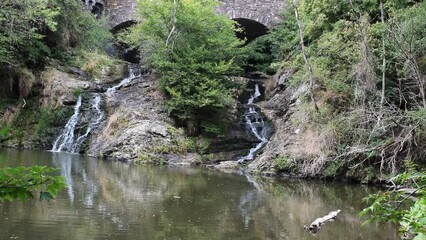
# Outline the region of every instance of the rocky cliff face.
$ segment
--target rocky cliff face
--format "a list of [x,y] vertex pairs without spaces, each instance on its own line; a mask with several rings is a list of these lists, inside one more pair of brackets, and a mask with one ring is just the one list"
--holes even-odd
[[[204,162],[212,163],[229,160],[234,160],[247,152],[256,141],[246,130],[243,120],[244,109],[242,104],[236,104],[229,112],[230,122],[229,131],[225,134],[213,139],[191,139],[184,134],[183,130],[175,127],[174,121],[170,118],[166,110],[166,98],[158,88],[158,82],[153,74],[144,74],[118,89],[114,93],[105,93],[107,105],[108,118],[103,126],[95,132],[90,144],[89,154],[96,157],[102,157],[125,161],[134,161],[183,165],[195,165]],[[207,141],[206,146],[201,146],[203,140]]]
[[89,90],[93,84],[80,76],[63,72],[53,67],[49,67],[37,78],[35,86],[31,95],[25,100],[10,103],[6,106],[3,106],[4,110],[4,114],[0,114],[0,122],[11,130],[4,139],[0,139],[0,144],[5,147],[33,149],[50,149],[55,138],[62,129],[71,113],[72,106],[76,101],[75,93],[82,91]]
[[[2,146],[13,147],[50,149],[69,117],[76,102],[76,97],[79,92],[102,94],[105,119],[89,136],[87,144],[82,151],[94,157],[101,157],[125,161],[134,161],[188,165],[194,165],[202,163],[215,164],[222,162],[218,168],[241,168],[235,161],[240,157],[247,154],[248,150],[256,144],[256,139],[246,130],[244,122],[244,105],[239,103],[229,110],[230,123],[229,130],[226,134],[210,140],[210,145],[201,152],[190,148],[199,140],[191,141],[182,131],[174,126],[173,120],[169,118],[165,106],[166,100],[164,95],[159,91],[156,78],[151,74],[144,74],[121,86],[114,92],[105,92],[107,88],[125,77],[123,68],[115,68],[116,74],[107,74],[108,71],[96,81],[89,81],[76,69],[67,73],[49,67],[41,76],[41,89],[38,96],[27,100],[27,105],[22,109],[22,103],[8,106],[0,114],[1,122],[12,122],[20,130],[13,132],[10,138],[2,140]],[[308,86],[290,87],[287,80],[293,71],[283,71],[270,79],[262,79],[266,94],[263,100],[256,104],[271,122],[274,132],[269,141],[253,161],[246,165],[248,171],[274,174],[283,172],[314,177],[327,164],[327,155],[332,150],[327,147],[331,137],[325,132],[318,132],[307,119],[305,107],[300,99],[304,97],[308,90]],[[77,127],[77,131],[85,131],[84,118]],[[59,113],[54,115],[44,114],[43,109]],[[44,126],[42,119],[48,116],[49,125]],[[91,105],[83,104],[83,108],[89,109]],[[239,79],[243,84],[251,80]]]
[[106,93],[108,118],[102,129],[98,131],[97,136],[92,139],[89,150],[89,154],[93,156],[110,158],[118,160],[132,161],[143,157],[142,155],[152,152],[154,146],[166,145],[170,144],[172,136],[173,123],[165,111],[164,96],[157,89],[156,82],[150,75],[145,75],[135,79],[128,84],[123,86],[115,92],[110,93]]

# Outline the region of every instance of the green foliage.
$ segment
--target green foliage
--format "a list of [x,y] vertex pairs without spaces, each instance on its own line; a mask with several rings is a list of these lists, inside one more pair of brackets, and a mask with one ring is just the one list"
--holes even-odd
[[134,161],[135,163],[142,164],[150,164],[163,165],[164,163],[164,159],[160,156],[157,154],[149,152],[142,152],[138,154],[136,159]]
[[39,200],[50,200],[54,198],[60,190],[66,186],[64,178],[61,176],[50,176],[56,169],[43,166],[34,166],[30,167],[24,167],[6,168],[0,169],[0,201],[10,201],[15,199],[26,200],[34,198],[35,191],[39,191]]
[[35,129],[35,134],[39,139],[43,138],[48,135],[51,131],[52,125],[60,123],[61,121],[65,116],[64,108],[54,109],[50,107],[45,107],[47,108],[42,108],[39,113],[38,122]]
[[74,98],[75,97],[79,97],[82,93],[82,89],[78,87],[79,88],[75,88],[73,91]]
[[10,127],[6,125],[2,126],[1,124],[0,127],[0,141],[6,139],[9,135],[10,131]]
[[188,151],[200,154],[205,154],[211,143],[211,141],[209,138],[201,137],[189,137],[187,141],[188,145]]
[[290,157],[284,156],[280,156],[274,159],[275,167],[278,169],[276,170],[287,172],[291,172],[297,169],[297,166],[288,158]]
[[420,109],[412,111],[407,112],[407,116],[411,122],[416,123],[420,126],[425,126],[426,124],[426,108],[420,108]]
[[49,0],[26,0],[20,1],[7,0],[0,2],[0,62],[2,66],[14,66],[19,65],[23,62],[30,61],[36,63],[41,56],[50,53],[47,47],[42,41],[44,36],[40,33],[43,28],[52,31],[56,31],[57,27],[56,17],[60,14],[60,10],[56,7],[49,7]]
[[401,224],[400,231],[405,234],[412,234],[416,240],[424,239],[426,235],[426,187],[426,172],[419,172],[416,170],[417,166],[408,160],[407,165],[407,172],[399,174],[395,177],[390,179],[394,186],[405,186],[390,189],[390,190],[371,195],[364,199],[371,205],[360,213],[361,216],[371,214],[367,222],[368,223],[372,221],[387,222],[393,222]]
[[50,45],[58,50],[58,52],[65,51],[74,48],[81,48],[89,50],[94,50],[101,49],[106,46],[108,42],[112,39],[112,34],[109,32],[108,17],[104,16],[98,19],[91,13],[83,10],[81,1],[55,0],[50,0],[52,5],[59,9],[60,9],[60,14],[54,19],[57,24],[56,31],[50,32],[47,36]]
[[68,63],[69,63],[82,69],[84,73],[88,75],[92,79],[96,78],[100,76],[103,70],[116,66],[120,61],[111,57],[100,51],[95,51],[79,50],[74,52],[72,56],[69,56]]
[[341,173],[344,163],[343,161],[336,160],[334,161],[330,161],[326,166],[323,172],[323,175],[328,178],[333,178],[337,176]]
[[238,65],[242,60],[244,49],[240,47],[242,43],[235,35],[235,23],[224,16],[217,15],[214,10],[218,2],[214,0],[204,0],[200,1],[188,0],[175,1],[165,0],[156,1],[144,0],[139,2],[138,12],[144,21],[132,28],[131,32],[125,37],[126,41],[139,48],[146,61],[159,71],[161,79],[161,86],[163,90],[169,97],[167,107],[170,114],[182,122],[190,132],[197,132],[200,128],[200,119],[209,114],[213,115],[223,110],[233,102],[233,96],[231,90],[233,86],[226,76],[238,72],[240,69]]
[[[425,155],[424,144],[417,144],[426,140],[426,116],[421,91],[425,87],[424,76],[426,72],[426,2],[415,0],[406,1],[396,0],[384,1],[384,22],[381,21],[380,1],[372,0],[351,1],[329,0],[299,0],[296,7],[292,2],[285,10],[283,23],[275,26],[268,35],[260,37],[248,45],[250,67],[255,70],[268,71],[280,68],[293,71],[286,84],[293,87],[307,86],[310,75],[302,54],[298,24],[295,18],[295,6],[298,10],[301,29],[304,35],[304,46],[314,80],[313,95],[317,103],[318,109],[312,107],[312,100],[308,90],[297,98],[303,103],[296,106],[296,113],[304,118],[293,117],[292,121],[297,125],[312,124],[317,131],[327,133],[327,150],[321,150],[331,160],[321,170],[324,176],[331,177],[339,175],[367,182],[390,173],[394,174],[402,164],[402,160],[408,157],[416,161],[423,161]],[[288,169],[287,160],[279,157],[276,164],[277,168]],[[384,79],[384,98],[381,102],[382,76]],[[383,56],[386,61],[383,75]]]
[[296,20],[291,9],[283,13],[283,18],[286,20],[279,24],[271,30],[269,34],[257,38],[246,46],[248,53],[248,70],[261,71],[272,75],[282,65],[281,61],[285,59],[289,59],[299,54],[299,46],[298,48],[299,41]]
[[81,1],[55,0],[26,0],[20,1],[6,0],[0,3],[0,70],[12,68],[20,68],[24,66],[34,67],[41,66],[46,56],[62,56],[64,52],[77,48],[83,48],[92,50],[102,48],[111,40],[112,36],[109,31],[108,18],[104,17],[97,19],[89,12],[83,11]]

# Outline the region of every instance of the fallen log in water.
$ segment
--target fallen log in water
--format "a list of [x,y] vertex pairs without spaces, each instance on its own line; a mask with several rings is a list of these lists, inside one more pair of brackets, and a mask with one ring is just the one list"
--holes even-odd
[[304,228],[305,230],[315,234],[316,233],[318,232],[321,226],[322,225],[327,222],[330,221],[334,220],[341,210],[337,210],[331,212],[327,215],[323,217],[319,218],[318,218],[309,225],[311,226],[306,226],[305,224]]

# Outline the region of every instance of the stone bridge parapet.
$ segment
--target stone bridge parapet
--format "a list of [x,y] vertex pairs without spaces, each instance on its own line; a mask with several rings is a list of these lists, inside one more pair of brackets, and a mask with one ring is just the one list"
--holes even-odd
[[[286,6],[286,0],[221,0],[222,5],[215,10],[220,14],[223,14],[232,19],[249,19],[260,23],[269,28],[282,21],[283,21],[281,14],[284,10]],[[105,3],[105,8],[106,12],[110,17],[110,24],[112,28],[129,21],[139,21],[135,17],[136,8],[137,4],[137,0],[103,0]],[[100,0],[93,0],[98,1]]]
[[282,21],[282,14],[286,6],[285,0],[222,0],[222,5],[217,9],[217,13],[224,14],[232,19],[247,19],[256,21],[260,23],[269,28]]

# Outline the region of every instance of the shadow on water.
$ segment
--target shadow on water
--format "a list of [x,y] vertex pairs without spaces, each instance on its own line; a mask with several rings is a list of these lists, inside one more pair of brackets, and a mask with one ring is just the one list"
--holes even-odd
[[[32,201],[24,202],[19,201],[0,203],[0,239],[18,238],[23,239],[293,239],[398,239],[395,228],[390,225],[371,225],[361,228],[361,220],[356,216],[362,207],[361,199],[373,190],[367,187],[341,184],[308,182],[297,180],[285,180],[255,179],[250,176],[226,174],[202,168],[186,168],[138,166],[118,162],[102,161],[78,155],[35,151],[0,150],[0,167],[24,165],[47,165],[60,168],[59,173],[66,178],[68,188],[61,192],[55,201],[47,202]],[[335,209],[343,210],[334,223],[327,223],[315,237],[303,230],[302,226]]]

